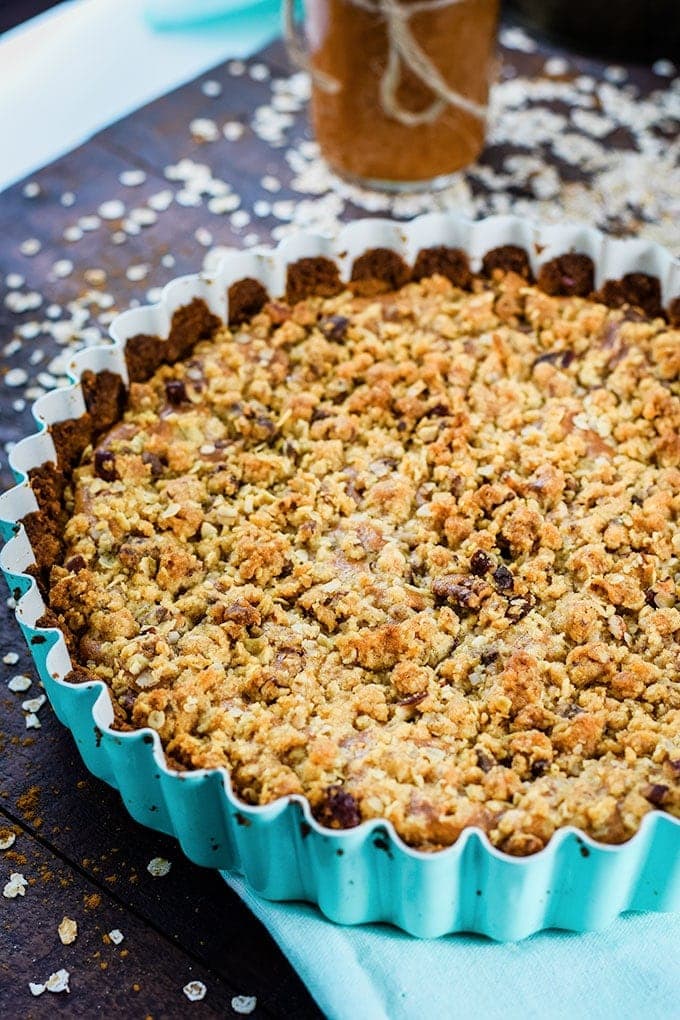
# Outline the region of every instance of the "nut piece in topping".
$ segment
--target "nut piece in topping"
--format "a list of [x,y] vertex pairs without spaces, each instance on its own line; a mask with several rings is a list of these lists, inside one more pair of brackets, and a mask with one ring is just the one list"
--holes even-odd
[[501,564],[493,572],[493,578],[497,586],[500,591],[511,591],[514,587],[514,579],[512,573],[508,568]]
[[58,927],[58,932],[60,940],[65,946],[73,943],[77,937],[78,931],[77,923],[74,919],[64,916]]
[[324,799],[314,808],[314,816],[320,824],[328,828],[337,829],[344,829],[356,827],[361,823],[361,817],[358,805],[354,797],[339,785],[327,788]]
[[322,318],[319,322],[319,327],[328,340],[336,342],[342,341],[345,337],[349,323],[349,319],[341,315],[333,315]]
[[154,877],[163,877],[167,875],[171,868],[171,864],[167,859],[156,857],[151,860],[147,866],[147,871]]
[[192,1002],[201,1000],[205,998],[207,991],[206,985],[200,981],[195,980],[190,982],[183,987],[183,991],[187,999]]
[[477,549],[473,554],[470,561],[470,569],[473,574],[477,576],[482,576],[489,571],[492,565],[492,562],[489,556],[481,549]]
[[112,452],[105,450],[96,450],[94,457],[94,472],[96,476],[106,481],[115,481],[118,477],[115,466],[115,458]]
[[256,1009],[257,1000],[255,996],[246,996],[240,995],[232,998],[231,1003],[232,1010],[238,1014],[243,1015],[249,1015]]
[[184,383],[180,380],[168,380],[165,385],[166,396],[169,403],[173,406],[177,406],[188,402],[188,395]]

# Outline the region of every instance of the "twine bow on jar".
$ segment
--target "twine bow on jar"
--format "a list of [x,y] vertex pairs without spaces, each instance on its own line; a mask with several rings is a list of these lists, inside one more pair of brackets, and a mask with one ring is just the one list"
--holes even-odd
[[[482,121],[486,119],[487,107],[471,100],[450,88],[432,61],[417,43],[410,25],[410,20],[414,15],[428,13],[462,3],[467,0],[418,0],[412,3],[405,3],[400,0],[346,0],[349,4],[383,19],[387,35],[387,62],[380,81],[380,99],[385,114],[407,126],[418,126],[436,121],[448,105],[473,115]],[[283,20],[284,34],[289,55],[293,62],[310,73],[316,85],[329,93],[337,93],[341,86],[337,80],[319,69],[312,67],[304,45],[296,30],[294,15],[294,0],[283,0]],[[404,108],[397,95],[402,79],[402,67],[407,68],[433,92],[435,98],[424,110],[416,112]]]

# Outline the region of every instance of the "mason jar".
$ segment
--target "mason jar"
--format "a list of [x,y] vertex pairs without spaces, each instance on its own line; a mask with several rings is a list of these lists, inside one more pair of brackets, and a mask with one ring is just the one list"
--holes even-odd
[[484,145],[487,100],[494,67],[499,0],[305,0],[305,35],[308,65],[312,75],[311,121],[324,157],[336,172],[353,180],[384,188],[402,189],[444,185],[451,174],[474,161]]

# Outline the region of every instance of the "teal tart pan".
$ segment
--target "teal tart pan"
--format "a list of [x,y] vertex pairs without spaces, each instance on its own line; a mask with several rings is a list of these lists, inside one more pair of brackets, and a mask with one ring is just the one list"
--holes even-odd
[[358,256],[377,248],[393,250],[410,266],[425,249],[462,249],[475,270],[489,251],[511,244],[524,250],[535,274],[543,263],[574,252],[591,257],[595,286],[627,287],[636,273],[652,277],[664,307],[680,294],[680,266],[667,251],[648,241],[612,239],[586,226],[537,226],[517,217],[496,217],[473,223],[448,214],[431,214],[405,224],[384,220],[363,220],[350,224],[333,240],[301,233],[285,240],[277,249],[228,254],[215,273],[184,277],[169,283],[157,305],[131,309],[118,316],[111,327],[112,344],[82,351],[73,357],[69,385],[40,397],[32,410],[39,430],[15,446],[10,458],[17,485],[0,497],[0,531],[4,540],[0,564],[16,603],[16,615],[52,706],[61,722],[71,730],[86,766],[97,777],[117,789],[134,820],[175,837],[188,858],[203,866],[243,875],[256,894],[273,901],[306,901],[317,905],[328,919],[343,924],[388,922],[415,936],[430,938],[465,930],[503,941],[518,940],[547,927],[583,931],[603,928],[623,911],[680,911],[680,821],[659,810],[649,812],[635,836],[621,846],[601,845],[571,827],[559,830],[543,850],[529,857],[514,858],[495,849],[481,831],[468,829],[451,848],[429,854],[406,847],[388,822],[372,820],[345,831],[326,830],[313,818],[307,799],[294,795],[263,806],[248,806],[234,794],[227,770],[217,769],[181,773],[168,768],[158,735],[150,729],[122,733],[113,728],[113,711],[108,690],[101,682],[68,683],[71,662],[62,632],[37,625],[46,608],[29,570],[36,559],[21,519],[39,507],[28,480],[28,470],[57,459],[52,434],[55,424],[80,417],[87,407],[79,380],[83,372],[114,372],[128,383],[124,353],[127,340],[137,335],[168,337],[173,313],[198,297],[224,321],[228,319],[229,290],[244,279],[259,281],[272,298],[285,294],[288,268],[302,259],[330,259],[346,281]]

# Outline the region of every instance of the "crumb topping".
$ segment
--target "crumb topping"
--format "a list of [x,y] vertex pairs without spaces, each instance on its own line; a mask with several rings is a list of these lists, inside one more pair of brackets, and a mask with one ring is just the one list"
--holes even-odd
[[467,825],[483,828],[494,845],[517,856],[540,850],[557,828],[571,823],[604,843],[626,841],[654,807],[680,815],[680,331],[626,307],[613,309],[581,297],[551,297],[512,272],[495,272],[492,283],[476,281],[470,294],[438,275],[376,297],[310,298],[293,305],[273,301],[249,320],[200,343],[185,361],[160,368],[147,383],[132,383],[126,415],[82,459],[67,493],[66,557],[51,572],[50,606],[71,633],[77,661],[107,683],[132,725],[156,729],[172,764],[181,768],[227,766],[239,797],[252,804],[304,793],[322,824],[341,829],[373,817],[389,819],[406,843],[426,850],[450,845]]

